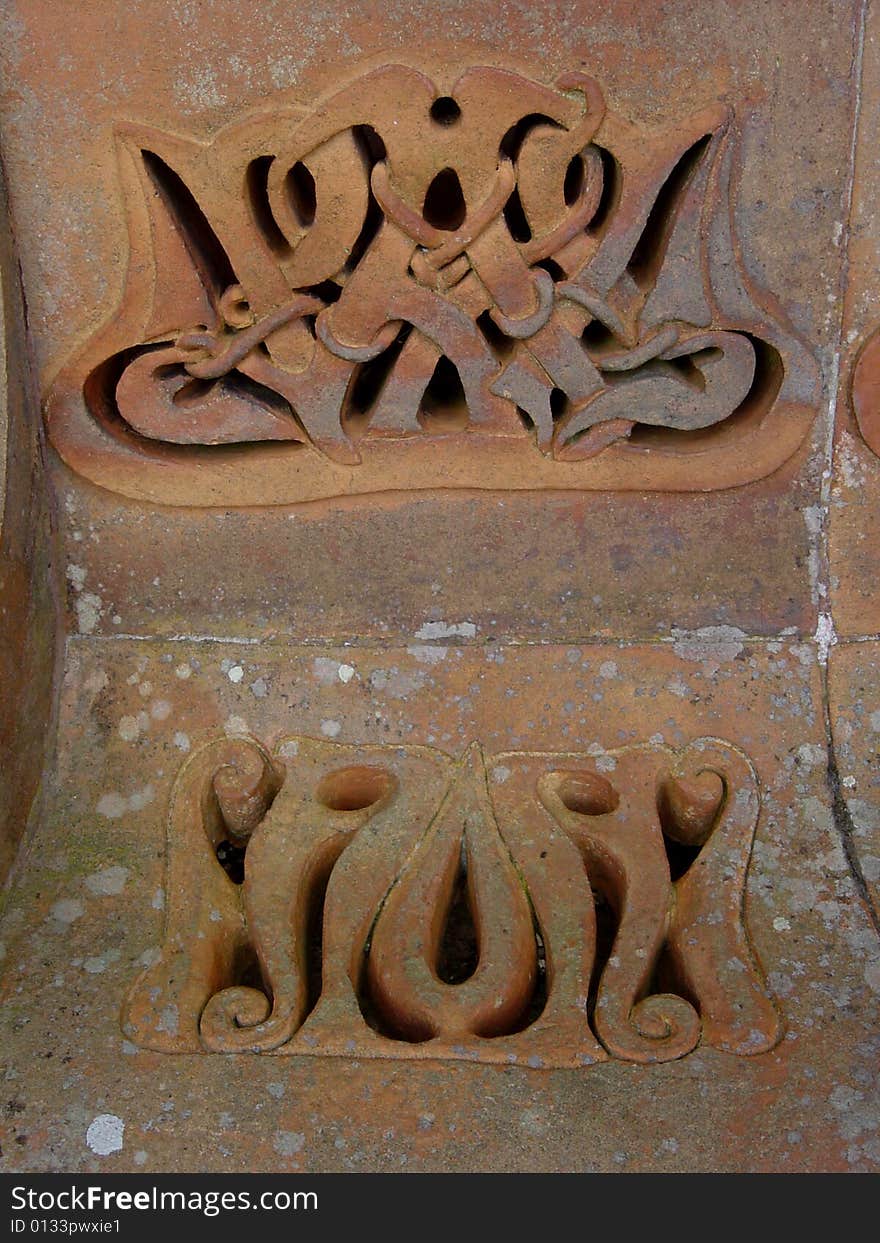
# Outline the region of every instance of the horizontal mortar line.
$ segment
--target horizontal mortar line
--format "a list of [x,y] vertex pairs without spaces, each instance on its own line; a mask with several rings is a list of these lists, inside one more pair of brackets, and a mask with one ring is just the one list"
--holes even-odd
[[99,643],[127,641],[151,643],[186,643],[257,647],[311,648],[326,647],[367,648],[404,648],[416,646],[445,647],[466,649],[502,645],[509,647],[548,647],[599,646],[620,649],[655,646],[664,647],[690,642],[703,643],[709,648],[727,643],[758,644],[798,642],[816,643],[813,632],[788,630],[767,635],[736,634],[715,636],[699,630],[682,630],[674,635],[639,638],[623,638],[595,635],[545,639],[500,636],[426,638],[417,636],[385,635],[352,637],[325,636],[310,638],[275,635],[263,637],[186,634],[144,634],[130,633],[96,634],[69,633],[66,637],[70,642]]

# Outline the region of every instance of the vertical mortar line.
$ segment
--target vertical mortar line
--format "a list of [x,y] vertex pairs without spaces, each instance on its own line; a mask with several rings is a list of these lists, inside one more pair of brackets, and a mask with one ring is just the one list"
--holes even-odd
[[817,586],[819,604],[815,639],[820,666],[824,728],[828,760],[827,781],[831,797],[833,818],[854,884],[864,903],[876,930],[880,933],[880,917],[874,906],[853,841],[854,827],[841,783],[834,746],[829,675],[829,659],[832,647],[838,642],[834,621],[831,589],[830,509],[833,474],[834,439],[840,395],[840,376],[843,350],[849,267],[849,245],[851,233],[862,97],[863,56],[868,8],[871,0],[862,0],[854,33],[853,66],[853,100],[847,184],[845,188],[843,226],[840,241],[841,256],[838,281],[839,313],[831,363],[820,495],[821,523],[816,537],[817,551]]

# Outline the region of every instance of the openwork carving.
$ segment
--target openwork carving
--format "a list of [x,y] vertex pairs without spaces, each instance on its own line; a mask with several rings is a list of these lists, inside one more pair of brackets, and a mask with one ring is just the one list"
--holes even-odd
[[652,131],[607,114],[600,86],[584,72],[568,73],[550,87],[499,68],[469,67],[446,88],[415,69],[392,63],[364,74],[305,109],[284,103],[229,126],[207,144],[131,126],[119,127],[118,143],[132,251],[123,303],[58,380],[46,406],[53,439],[70,465],[115,490],[172,503],[273,503],[352,492],[435,487],[605,487],[714,488],[758,478],[783,462],[801,442],[818,396],[815,363],[771,300],[756,293],[742,270],[732,219],[733,121],[717,105]]
[[655,745],[629,747],[597,757],[573,753],[503,753],[486,758],[474,743],[459,760],[426,747],[348,746],[298,736],[281,741],[273,754],[253,739],[220,739],[191,756],[176,779],[168,822],[166,928],[160,955],[136,983],[124,1007],[123,1028],[131,1039],[156,1050],[449,1058],[577,1067],[610,1057],[656,1063],[687,1055],[701,1041],[731,1053],[754,1054],[769,1050],[780,1037],[781,1021],[765,990],[743,923],[744,885],[760,805],[756,777],[747,756],[727,742],[705,737],[677,752]]

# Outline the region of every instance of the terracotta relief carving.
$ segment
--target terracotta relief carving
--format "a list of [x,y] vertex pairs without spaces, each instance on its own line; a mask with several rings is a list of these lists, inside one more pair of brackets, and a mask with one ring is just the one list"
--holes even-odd
[[865,441],[875,454],[880,455],[880,329],[869,337],[862,348],[853,374],[852,387],[852,400],[858,426]]
[[107,324],[60,374],[46,404],[54,444],[72,467],[113,490],[172,504],[280,503],[340,494],[437,487],[713,489],[761,477],[791,456],[805,435],[818,397],[815,363],[771,299],[754,291],[740,261],[733,221],[734,121],[719,105],[652,130],[613,116],[593,78],[575,71],[548,86],[499,68],[469,67],[446,87],[414,69],[392,63],[366,73],[304,108],[282,103],[227,126],[209,144],[129,125],[118,129],[119,162],[132,249],[124,295]]
[[779,1040],[782,1023],[765,989],[743,922],[744,885],[760,805],[756,775],[746,755],[727,742],[705,737],[676,752],[658,745],[632,746],[597,757],[574,753],[504,753],[486,757],[475,743],[458,760],[429,747],[349,746],[302,737],[284,739],[272,753],[253,739],[223,737],[189,757],[174,786],[167,830],[166,926],[161,951],[130,992],[123,1014],[123,1031],[144,1047],[171,1052],[271,1052],[518,1062],[538,1066],[585,1065],[611,1057],[646,1063],[680,1058],[702,1041],[726,1052],[757,1055]]

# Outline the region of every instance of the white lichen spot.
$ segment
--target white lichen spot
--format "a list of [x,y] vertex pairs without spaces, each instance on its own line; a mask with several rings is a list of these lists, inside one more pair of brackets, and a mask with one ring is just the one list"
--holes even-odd
[[232,683],[237,684],[241,682],[244,676],[244,669],[239,665],[234,665],[229,668],[227,675]]
[[336,682],[338,674],[339,662],[330,658],[322,657],[316,657],[313,662],[313,673],[317,681],[322,684],[329,685]]
[[425,622],[416,632],[414,636],[418,639],[430,641],[447,638],[472,638],[476,636],[477,628],[475,624],[469,621],[457,623],[448,623],[444,621]]
[[91,874],[85,878],[85,886],[94,894],[100,896],[115,896],[122,892],[127,882],[129,875],[129,870],[122,866],[111,866]]
[[91,1151],[100,1156],[107,1156],[122,1150],[124,1137],[124,1122],[120,1117],[110,1114],[101,1114],[94,1118],[86,1131],[86,1142]]
[[778,932],[791,931],[791,925],[788,919],[782,916],[779,916],[773,919],[773,928]]
[[301,1133],[280,1130],[275,1133],[273,1141],[273,1148],[280,1156],[292,1156],[300,1152],[305,1144],[305,1135]]
[[880,995],[880,958],[877,958],[867,963],[864,970],[864,978],[867,985],[874,993]]
[[130,715],[124,715],[120,720],[118,727],[118,732],[123,741],[130,742],[137,741],[140,736],[140,724],[137,717]]
[[819,767],[825,767],[827,762],[825,748],[817,744],[803,744],[797,748],[796,755],[801,766],[808,769]]
[[726,625],[719,625],[700,628],[690,632],[673,628],[673,650],[680,658],[691,662],[706,663],[715,671],[721,663],[729,662],[737,657],[743,650],[743,641],[747,636],[740,628]]
[[96,628],[102,612],[102,600],[97,594],[86,592],[78,597],[75,604],[78,629],[81,634],[92,634]]
[[503,765],[493,767],[492,772],[492,777],[497,783],[502,784],[508,780],[511,775],[511,770]]
[[128,806],[131,811],[140,811],[154,801],[155,797],[155,791],[153,785],[148,783],[145,786],[131,794],[128,799]]
[[248,727],[247,722],[243,717],[236,715],[230,715],[224,724],[224,732],[229,736],[248,734]]
[[104,794],[99,798],[96,809],[98,814],[108,819],[117,819],[124,815],[128,807],[127,799],[116,792],[109,792]]
[[837,644],[838,639],[831,615],[827,613],[820,613],[818,617],[817,626],[814,637],[817,648],[817,654],[820,665],[827,665],[829,653],[832,647]]
[[355,675],[356,671],[354,667],[348,664],[340,664],[338,668],[338,679],[344,684],[348,684]]
[[101,669],[92,673],[85,681],[83,685],[86,692],[97,695],[109,685],[109,678],[105,670]]
[[189,679],[191,677],[192,671],[191,667],[187,664],[179,664],[175,670],[175,675],[178,679],[183,680]]
[[86,909],[80,899],[62,899],[55,903],[50,910],[50,916],[55,922],[64,926],[68,926],[84,915]]
[[259,677],[250,686],[251,693],[258,698],[265,698],[268,693],[268,685],[264,677]]
[[166,700],[159,699],[153,702],[150,708],[150,714],[153,719],[159,721],[165,720],[170,716],[172,709],[171,704]]
[[857,440],[847,431],[843,431],[837,454],[837,465],[840,478],[846,487],[852,489],[858,489],[865,483],[864,460],[857,446]]
[[66,577],[76,591],[81,591],[84,587],[86,576],[86,569],[76,564],[68,564],[66,571]]
[[324,735],[329,738],[335,738],[341,732],[341,722],[331,719],[326,719],[321,722],[321,730]]
[[192,745],[189,737],[184,731],[176,731],[173,737],[173,745],[179,750],[184,753],[188,753]]
[[604,679],[612,679],[618,677],[618,667],[616,662],[608,660],[599,665],[598,676]]
[[165,904],[165,892],[163,887],[159,887],[154,894],[151,900],[151,907],[155,910],[160,911],[164,910]]
[[282,743],[279,749],[279,756],[287,758],[292,758],[297,756],[299,752],[299,742],[295,739],[285,739]]
[[413,645],[407,648],[408,653],[418,662],[423,664],[434,665],[438,664],[446,658],[448,649],[442,646],[422,645]]

